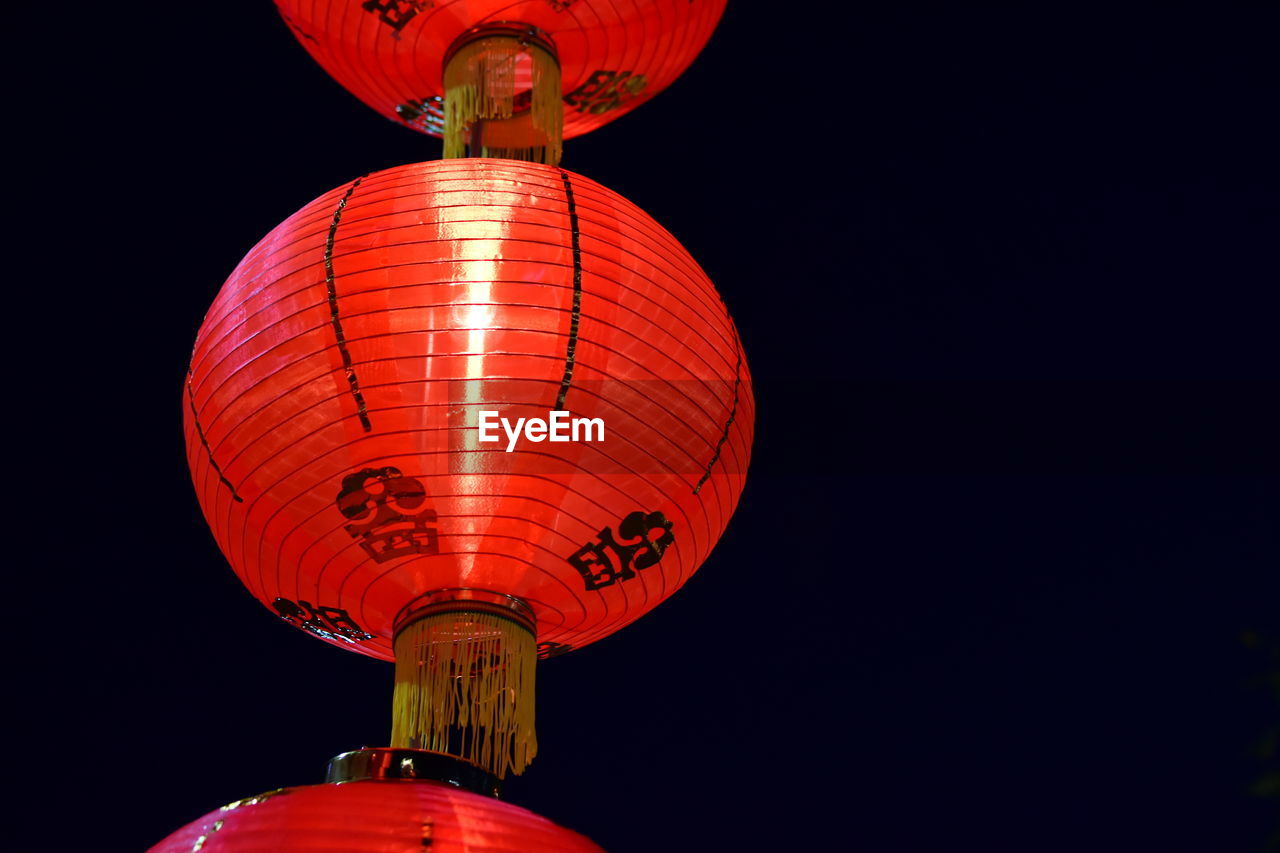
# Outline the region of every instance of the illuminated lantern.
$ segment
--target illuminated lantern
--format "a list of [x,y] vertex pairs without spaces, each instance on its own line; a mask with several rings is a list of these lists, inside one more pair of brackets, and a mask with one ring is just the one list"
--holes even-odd
[[676,240],[636,206],[589,179],[545,165],[502,160],[462,159],[408,165],[365,176],[319,197],[277,227],[246,255],[217,296],[197,336],[184,401],[188,458],[201,506],[223,553],[251,593],[285,620],[333,644],[397,663],[392,744],[461,753],[499,773],[520,771],[535,752],[532,694],[535,654],[546,657],[591,643],[633,622],[681,587],[708,556],[738,503],[749,458],[754,410],[747,367],[732,321],[709,279]]
[[275,0],[282,15],[306,51],[342,85],[381,114],[421,131],[446,138],[445,157],[456,157],[468,145],[474,155],[534,160],[553,164],[559,161],[560,139],[580,135],[626,113],[667,87],[699,54],[723,13],[726,0],[434,0]]
[[331,761],[328,784],[285,788],[230,803],[190,823],[151,848],[151,853],[277,853],[330,853],[379,853],[390,850],[428,850],[438,853],[601,853],[601,849],[588,839],[523,809],[465,789],[477,776],[463,768],[437,767],[446,757],[408,750],[374,749],[345,754]]

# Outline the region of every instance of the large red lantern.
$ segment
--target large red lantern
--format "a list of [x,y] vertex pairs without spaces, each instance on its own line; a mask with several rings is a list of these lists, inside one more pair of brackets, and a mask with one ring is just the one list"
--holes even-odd
[[[417,768],[441,757],[396,750],[364,750],[338,757],[331,765],[329,784],[285,788],[232,802],[182,827],[151,848],[150,853],[330,853],[380,853],[384,851],[421,850],[446,853],[601,853],[601,849],[588,839],[517,806],[465,790],[453,782],[414,775]],[[334,765],[355,758],[360,764],[361,776],[334,778]]]
[[[532,97],[533,120],[539,123],[539,145],[555,149],[530,156],[531,142],[511,143],[509,130],[490,128],[499,138],[473,142],[473,153],[491,156],[518,156],[498,152],[524,149],[524,159],[557,162],[561,120],[565,139],[582,134],[625,114],[667,87],[696,58],[720,19],[726,0],[435,0],[276,0],[279,10],[304,48],[342,85],[367,104],[389,118],[434,136],[445,133],[445,97],[451,84],[445,63],[457,57],[456,67],[473,65],[473,83],[483,91],[482,77],[488,74],[489,96],[505,87],[504,117],[521,110],[520,95]],[[513,28],[522,32],[523,51],[509,40],[506,50],[493,37],[510,36]],[[484,114],[479,105],[460,108],[464,124]],[[477,48],[489,54],[488,72],[474,67]],[[554,117],[536,103],[547,93]],[[473,44],[475,36],[489,39],[488,46]],[[545,79],[546,91],[534,84],[535,76]],[[505,53],[500,63],[493,50]]]
[[[366,176],[319,197],[277,227],[246,256],[220,291],[198,334],[185,395],[188,457],[201,505],[223,553],[251,592],[283,618],[329,642],[397,663],[394,744],[460,752],[501,772],[521,769],[534,753],[531,697],[534,642],[543,657],[592,643],[640,617],[682,586],[707,557],[737,504],[750,454],[753,410],[747,366],[732,322],[709,279],[674,238],[638,208],[590,179],[540,164],[470,159],[407,165]],[[557,416],[566,441],[553,440]]]

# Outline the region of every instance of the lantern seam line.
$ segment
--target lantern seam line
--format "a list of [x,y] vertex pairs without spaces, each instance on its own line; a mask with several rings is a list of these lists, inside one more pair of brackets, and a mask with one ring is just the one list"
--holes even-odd
[[239,496],[234,486],[225,475],[214,458],[212,449],[207,440],[199,421],[191,385],[191,372],[189,368],[186,385],[192,417],[198,436],[208,456],[209,461],[222,483],[226,485],[235,501],[243,503],[243,498]]
[[347,190],[336,206],[328,232],[324,252],[324,262],[326,287],[331,319],[348,384],[357,406],[359,418],[365,432],[370,432],[372,428],[365,402],[353,364],[339,315],[333,263],[333,251],[338,227],[344,210],[355,189],[364,177],[355,180]]
[[697,495],[702,487],[710,477],[712,469],[721,456],[722,450],[727,440],[731,426],[735,421],[739,399],[739,393],[741,378],[742,350],[740,340],[734,340],[737,344],[737,364],[735,370],[734,395],[730,413],[713,455],[703,475],[693,490],[693,494]]
[[570,224],[572,256],[573,260],[573,296],[571,320],[567,347],[565,368],[561,386],[556,399],[555,410],[564,410],[565,400],[571,385],[580,326],[582,295],[582,261],[579,224],[575,199],[568,172],[562,169],[560,172],[565,192]]

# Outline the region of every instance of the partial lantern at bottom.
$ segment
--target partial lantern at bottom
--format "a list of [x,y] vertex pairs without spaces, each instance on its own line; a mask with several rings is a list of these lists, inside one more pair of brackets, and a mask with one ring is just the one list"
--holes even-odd
[[331,761],[327,784],[285,788],[232,802],[186,825],[152,847],[150,853],[188,853],[195,850],[213,853],[313,853],[339,851],[358,853],[428,849],[435,853],[601,853],[602,849],[587,838],[526,810],[496,799],[497,778],[452,757],[425,751],[373,748],[345,754]]

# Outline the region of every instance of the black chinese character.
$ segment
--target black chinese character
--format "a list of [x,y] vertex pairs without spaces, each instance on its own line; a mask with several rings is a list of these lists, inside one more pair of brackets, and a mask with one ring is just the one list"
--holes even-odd
[[570,651],[573,648],[568,644],[546,641],[537,644],[537,656],[541,659],[545,659],[558,656]]
[[399,32],[414,16],[434,5],[430,0],[366,0],[362,4],[363,10],[377,14],[381,21],[391,27],[395,38],[399,38]]
[[624,71],[597,70],[581,86],[564,96],[564,102],[570,107],[582,112],[601,114],[615,108],[643,90],[647,82],[645,75]]
[[272,603],[275,610],[285,621],[324,639],[334,639],[349,643],[372,639],[373,635],[363,631],[345,609],[330,607],[316,607],[303,599],[296,603],[284,598],[276,598]]
[[435,555],[439,550],[437,529],[427,524],[436,521],[438,513],[426,507],[426,490],[417,479],[404,476],[394,467],[364,470],[345,476],[335,505],[345,517],[359,523],[345,525],[344,530],[361,545],[367,554],[379,563],[410,554]]
[[[671,522],[660,512],[635,511],[626,516],[618,526],[619,541],[608,526],[599,532],[597,542],[588,542],[566,559],[582,576],[586,590],[591,591],[633,578],[636,570],[644,570],[658,563],[669,546],[675,542]],[[650,536],[653,530],[662,531],[655,540]]]
[[443,97],[438,95],[422,99],[412,99],[396,106],[395,110],[397,114],[406,124],[418,126],[426,130],[442,134],[444,117],[443,110]]

